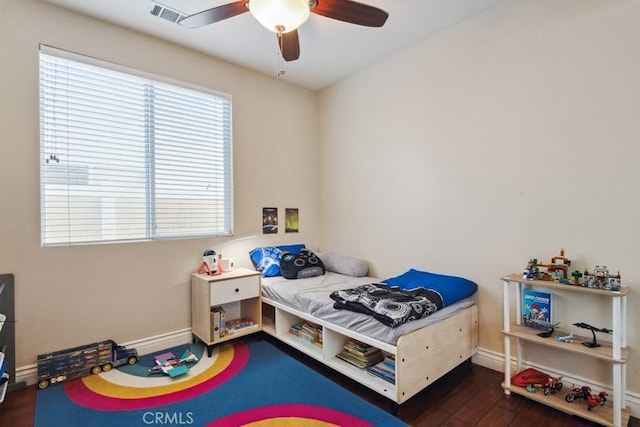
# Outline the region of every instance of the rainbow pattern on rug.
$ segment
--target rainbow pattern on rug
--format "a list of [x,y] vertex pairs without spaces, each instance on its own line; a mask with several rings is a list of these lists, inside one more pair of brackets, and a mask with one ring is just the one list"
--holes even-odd
[[196,397],[214,389],[238,373],[247,362],[249,357],[249,352],[245,341],[237,341],[235,346],[229,345],[223,347],[222,351],[212,354],[211,358],[200,358],[200,363],[196,364],[187,375],[173,379],[168,377],[128,375],[120,370],[115,370],[99,375],[85,377],[77,381],[71,381],[64,384],[65,391],[68,397],[77,404],[91,409],[112,411],[136,409],[146,409],[171,404]]
[[198,355],[199,361],[191,367],[187,374],[174,378],[157,374],[151,375],[146,372],[153,364],[152,355],[141,357],[137,364],[38,390],[35,427],[62,426],[110,426],[114,425],[141,426],[157,425],[220,426],[251,426],[255,427],[284,426],[405,426],[398,419],[343,389],[329,380],[285,354],[267,342],[249,336],[215,347],[211,357],[207,357],[202,344],[176,347],[174,353],[181,353],[187,346]]

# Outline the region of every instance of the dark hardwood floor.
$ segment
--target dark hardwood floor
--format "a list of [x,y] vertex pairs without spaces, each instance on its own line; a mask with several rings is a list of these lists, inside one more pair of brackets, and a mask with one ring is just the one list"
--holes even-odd
[[[549,427],[591,427],[600,425],[583,419],[566,414],[517,395],[505,395],[501,386],[504,374],[472,363],[464,363],[401,405],[398,411],[398,418],[413,427],[428,427],[441,426],[534,427],[542,426]],[[272,338],[267,339],[283,351],[291,355],[355,394],[375,405],[389,411],[391,407],[389,400]],[[640,420],[631,416],[628,427],[640,427]]]
[[[551,427],[555,426],[570,427],[595,426],[599,425],[580,418],[565,414],[517,395],[505,395],[500,385],[503,379],[502,373],[466,362],[400,406],[397,417],[411,426],[420,427],[445,426],[508,426],[519,427],[540,426]],[[0,407],[0,426],[13,427],[33,427],[37,389],[34,385],[26,388],[10,392]],[[320,364],[308,357],[266,336],[265,338],[281,349],[369,402],[386,410],[391,410],[390,401],[374,392]],[[640,420],[631,416],[628,427],[640,427]]]

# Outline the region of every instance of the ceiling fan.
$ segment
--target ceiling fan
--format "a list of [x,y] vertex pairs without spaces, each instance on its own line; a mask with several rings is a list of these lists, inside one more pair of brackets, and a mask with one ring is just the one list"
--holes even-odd
[[177,23],[187,28],[197,28],[218,22],[241,14],[249,11],[263,26],[276,33],[281,54],[285,61],[293,61],[298,59],[300,55],[300,48],[297,28],[305,22],[311,13],[353,24],[371,27],[382,27],[388,18],[388,13],[378,8],[350,0],[241,0],[219,6],[187,16],[179,20]]

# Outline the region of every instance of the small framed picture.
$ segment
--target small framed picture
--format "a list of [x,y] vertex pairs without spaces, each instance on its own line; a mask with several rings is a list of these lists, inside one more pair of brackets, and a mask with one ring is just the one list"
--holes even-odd
[[285,208],[285,233],[299,233],[299,212],[298,208]]
[[278,231],[278,209],[273,207],[263,207],[263,213],[262,217],[263,223],[262,225],[263,229],[263,234],[276,234]]

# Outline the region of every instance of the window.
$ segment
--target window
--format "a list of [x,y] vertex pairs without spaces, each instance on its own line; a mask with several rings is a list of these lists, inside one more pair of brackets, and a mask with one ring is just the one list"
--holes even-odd
[[233,204],[231,100],[229,96],[198,90],[120,67],[41,45],[40,54],[41,236],[43,246],[149,240],[162,238],[231,235],[233,231]]

